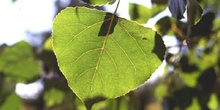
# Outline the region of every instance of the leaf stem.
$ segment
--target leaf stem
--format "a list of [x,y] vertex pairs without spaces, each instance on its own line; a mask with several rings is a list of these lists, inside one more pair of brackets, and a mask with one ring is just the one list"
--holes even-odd
[[110,20],[111,20],[110,23],[109,28],[108,26],[108,31],[107,32],[105,41],[106,41],[109,35],[113,22],[114,19],[116,15],[120,2],[120,0],[118,0],[118,2],[116,6],[116,8],[113,14],[113,15]]
[[[92,80],[92,84],[93,82],[95,77],[95,73],[97,72],[100,62],[102,55],[106,45],[109,34],[113,23],[113,21],[116,15],[116,13],[118,9],[120,2],[120,0],[118,0],[118,2],[116,6],[116,8],[112,16],[111,17],[109,26],[107,32],[105,39],[104,39],[100,54],[99,55],[99,56],[95,70]],[[91,94],[92,92],[92,87],[91,85],[90,92]]]

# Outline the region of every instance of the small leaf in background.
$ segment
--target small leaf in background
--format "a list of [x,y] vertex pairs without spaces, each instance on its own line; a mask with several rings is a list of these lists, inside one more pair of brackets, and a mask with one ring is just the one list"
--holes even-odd
[[156,55],[152,53],[154,47],[155,39],[155,32],[148,28],[139,25],[134,22],[128,21],[127,20],[115,17],[112,21],[116,23],[111,34],[104,36],[99,36],[100,31],[103,31],[102,24],[111,20],[113,15],[101,11],[85,8],[80,7],[78,8],[67,8],[60,13],[58,15],[55,19],[53,26],[53,48],[58,61],[59,66],[61,70],[66,78],[70,87],[73,91],[82,101],[87,102],[90,100],[102,100],[106,98],[115,98],[124,95],[130,91],[135,89],[146,81],[161,63],[160,59]]
[[158,99],[162,101],[164,97],[167,93],[167,89],[168,89],[167,85],[163,84],[161,84],[156,88],[155,93],[155,95]]
[[151,16],[148,15],[151,14],[150,9],[142,5],[135,4],[131,3],[129,3],[129,13],[131,20],[137,21],[138,23],[142,24],[147,22],[147,21]]
[[144,7],[146,6],[131,3],[129,5],[129,13],[131,20],[137,21],[137,22],[141,24],[146,23],[149,19],[149,18],[153,17],[160,12],[166,8],[166,6],[164,5],[157,6],[153,6],[150,8]]
[[22,110],[22,101],[19,96],[18,96],[14,93],[9,96],[7,98],[4,103],[0,106],[0,110]]
[[52,38],[51,37],[47,39],[43,46],[44,48],[44,50],[52,51]]
[[51,107],[55,105],[60,104],[63,102],[65,94],[63,91],[53,88],[51,88],[51,89],[45,92],[44,97],[45,102],[47,107]]
[[20,82],[24,82],[38,76],[40,72],[40,67],[37,60],[34,57],[33,51],[32,48],[27,42],[21,41],[9,47],[4,49],[2,53],[0,55],[0,71],[4,73],[6,76],[11,78],[16,81]]
[[210,96],[208,104],[208,107],[212,110],[216,110],[219,106],[220,102],[219,104],[218,98],[216,94],[212,93]]
[[213,26],[214,24],[213,29],[214,30],[219,30],[220,28],[220,18],[215,18],[213,22]]
[[187,110],[200,110],[201,109],[197,98],[194,97],[192,100],[192,102],[190,106],[185,109]]
[[103,5],[109,3],[109,4],[113,4],[116,0],[81,0],[92,5]]
[[197,81],[198,77],[202,74],[200,74],[197,72],[194,72],[190,73],[181,73],[180,75],[186,85],[190,87],[195,87],[197,83]]
[[162,36],[166,35],[167,34],[171,33],[172,23],[172,19],[171,18],[166,16],[166,17],[161,18],[159,21],[158,20],[155,26],[156,29],[159,35],[160,34]]
[[220,1],[218,0],[201,0],[201,1],[205,8],[206,7],[211,8],[213,12],[214,11],[215,13],[219,13],[220,6],[219,8]]

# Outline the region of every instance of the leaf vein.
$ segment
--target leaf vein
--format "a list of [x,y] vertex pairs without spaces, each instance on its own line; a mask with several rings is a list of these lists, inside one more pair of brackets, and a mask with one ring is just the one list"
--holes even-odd
[[[128,31],[123,25],[122,23],[119,23],[119,24],[122,28],[128,35],[130,37],[134,40],[137,46],[141,51],[145,57],[146,60],[144,61],[147,61],[147,59],[146,55],[144,51],[140,46],[138,42],[136,40]],[[120,20],[118,21],[120,22]]]
[[[134,73],[135,75],[133,76],[137,76],[136,75],[137,70],[134,64],[130,58],[127,53],[119,43],[112,37],[111,38],[119,47],[123,52],[131,64],[134,69]],[[136,77],[135,80],[137,79]]]

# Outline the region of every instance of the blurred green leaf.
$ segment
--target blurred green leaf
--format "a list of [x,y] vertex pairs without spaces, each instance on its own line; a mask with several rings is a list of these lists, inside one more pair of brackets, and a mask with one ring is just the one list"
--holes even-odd
[[220,102],[219,104],[218,98],[216,94],[212,93],[210,96],[209,102],[208,103],[208,107],[212,110],[217,110],[219,106]]
[[207,8],[207,7],[216,13],[218,13],[220,8],[219,6],[220,2],[219,0],[201,0],[200,4],[205,8]]
[[83,0],[83,1],[88,3],[92,5],[101,5],[108,4],[112,4],[117,0]]
[[83,102],[77,97],[76,97],[74,101],[74,102],[77,106],[77,110],[87,110]]
[[211,41],[206,39],[207,38],[204,38],[200,39],[198,44],[198,48],[204,49],[204,51],[207,50],[205,51],[207,52],[203,52],[200,58],[199,56],[198,58],[196,50],[194,48],[189,55],[190,55],[190,61],[194,63],[199,67],[200,71],[203,71],[217,64],[218,63],[219,51],[219,45],[214,45],[211,47],[207,47],[213,44],[210,43],[215,43],[215,41]]
[[155,96],[160,100],[164,99],[163,98],[167,93],[167,88],[168,90],[167,85],[163,84],[161,84],[156,88],[155,92]]
[[4,73],[6,76],[16,81],[20,82],[24,82],[33,78],[39,75],[40,71],[40,67],[37,60],[34,57],[33,51],[31,47],[27,42],[22,41],[20,42],[19,42],[10,47],[4,49],[0,56],[0,71]]
[[145,23],[147,22],[149,18],[153,17],[160,12],[166,8],[166,6],[165,5],[161,5],[157,6],[154,5],[150,8],[144,7],[146,6],[130,3],[129,4],[129,12],[131,19],[132,20],[136,21],[141,24]]
[[194,72],[190,73],[181,73],[180,75],[186,85],[190,87],[195,87],[197,83],[197,80],[200,75],[198,72]]
[[220,18],[216,18],[213,22],[213,26],[214,24],[213,29],[214,30],[219,30],[220,28]]
[[43,46],[44,46],[44,50],[47,50],[52,51],[52,38],[51,37],[47,39]]
[[12,2],[17,2],[17,0],[12,0]]
[[10,80],[6,79],[3,79],[5,78],[1,76],[1,72],[0,74],[0,106],[1,106],[3,102],[4,104],[5,99],[9,96],[12,94],[10,93],[14,93],[15,87],[15,83]]
[[[94,99],[113,98],[123,95],[143,84],[161,63],[160,59],[156,55],[152,53],[153,47],[154,49],[155,32],[148,28],[146,28],[133,22],[120,18],[115,17],[111,14],[100,11],[79,7],[81,8],[68,8],[59,13],[54,22],[53,27],[53,48],[57,58],[59,66],[67,80],[70,87],[82,101]],[[109,21],[113,20],[112,26],[109,33],[106,33],[109,27]]]
[[200,110],[200,106],[197,98],[193,98],[192,102],[190,106],[185,109],[187,110]]
[[22,100],[19,98],[21,97],[19,97],[14,93],[9,96],[7,98],[3,104],[2,105],[1,107],[0,105],[0,110],[22,110]]
[[51,90],[46,91],[44,95],[44,99],[46,103],[47,108],[48,107],[51,107],[57,104],[61,104],[63,102],[65,94],[63,91],[53,88],[49,89]]
[[174,23],[174,19],[171,18],[167,16],[162,18],[158,21],[157,22],[155,25],[155,27],[158,33],[162,36],[168,34],[166,35],[170,35],[174,34],[173,29],[172,31],[172,26]]

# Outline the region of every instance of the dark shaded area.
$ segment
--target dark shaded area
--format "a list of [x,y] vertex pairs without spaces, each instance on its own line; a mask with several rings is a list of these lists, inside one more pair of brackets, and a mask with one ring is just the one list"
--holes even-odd
[[214,91],[213,90],[215,86],[217,79],[217,75],[215,70],[214,67],[210,67],[212,68],[209,68],[202,73],[201,75],[198,79],[198,83],[203,90],[210,93]]
[[193,26],[198,19],[199,18],[200,18],[203,12],[203,10],[201,6],[200,6],[196,0],[190,0],[192,1],[188,1],[186,8],[187,6],[187,14],[188,18],[187,16],[187,22],[189,26]]
[[[185,85],[182,87],[177,89],[176,90],[174,86],[168,90],[174,89],[174,91],[170,93],[169,94],[169,95],[165,97],[163,102],[164,106],[164,110],[175,110],[173,109],[177,107],[181,110],[184,110],[190,106],[191,106],[193,98],[196,98],[194,99],[198,100],[199,108],[200,106],[201,110],[210,110],[209,106],[208,108],[208,102],[209,104],[211,94],[216,93],[217,81],[217,74],[214,68],[212,67],[211,67],[202,72],[198,79],[197,80],[197,85],[194,87],[189,87],[186,85]],[[171,81],[175,81],[175,79],[171,79]],[[178,84],[176,81],[174,84]],[[172,82],[171,84],[168,86],[172,86]],[[194,73],[196,74],[200,74],[201,73]],[[178,83],[180,81],[179,79]],[[183,73],[178,73],[181,74]],[[177,77],[172,77],[175,78]]]
[[199,38],[206,37],[206,38],[210,37],[211,33],[212,33],[213,21],[215,18],[215,14],[211,12],[207,12],[209,13],[204,14],[201,18],[199,22],[195,25],[191,27],[191,32],[188,39],[187,38],[188,42],[187,43],[190,48],[194,47],[198,42],[201,39]]
[[208,106],[209,99],[210,97],[210,93],[204,92],[206,91],[199,89],[201,88],[197,88],[195,92],[195,96],[197,97],[199,104],[199,105],[201,108],[201,110],[210,110],[210,108]]
[[98,102],[106,100],[107,98],[100,96],[97,97],[88,99],[87,99],[84,101],[85,105],[87,109],[87,110],[91,110],[93,105]]
[[177,21],[176,25],[176,29],[175,34],[177,39],[181,41],[185,40],[186,39],[187,29],[187,23],[181,22],[182,21]]
[[[101,24],[103,25],[101,26],[99,31],[98,36],[106,36],[113,33],[114,31],[114,29],[117,23],[119,18],[117,16],[110,13],[106,13],[105,17],[103,21],[105,21]],[[113,16],[113,20],[111,25],[111,20]]]
[[91,3],[91,1],[89,0],[82,0],[82,1],[87,3]]
[[180,64],[180,66],[183,72],[190,73],[191,73],[198,70],[198,68],[196,64],[191,64],[189,60],[188,56],[184,56],[186,55],[182,56],[179,62]]
[[152,4],[156,4],[161,5],[169,3],[168,2],[168,0],[151,0]]
[[171,59],[174,55],[170,53],[167,53],[165,57],[165,61],[169,64],[173,64],[173,63]]
[[140,16],[138,10],[138,5],[136,4],[132,4],[133,6],[133,11],[132,9],[133,16],[130,15],[131,19],[134,20],[138,19]]
[[[14,88],[15,84],[12,84],[9,82],[4,81],[6,80],[6,76],[1,72],[0,73],[0,108],[2,106],[8,96],[14,92],[9,89]],[[8,86],[5,86],[6,85]]]
[[165,55],[166,48],[161,36],[160,35],[156,33],[155,36],[154,49],[151,51],[156,54],[161,61],[165,60],[164,59],[164,55]]
[[24,106],[28,109],[42,110],[44,110],[45,104],[45,103],[43,99],[43,95],[42,95],[36,100],[30,100],[22,99],[23,103]]
[[168,3],[168,7],[173,17],[179,20],[184,17],[183,16],[183,15],[186,9],[185,7],[187,3],[187,0],[169,0]]
[[207,35],[211,34],[212,31],[211,30],[213,25],[213,21],[215,18],[215,14],[211,12],[209,12],[207,13],[201,17],[200,21],[195,25],[191,28],[191,32],[190,37],[194,37],[209,36]]
[[182,88],[174,92],[174,98],[176,99],[174,99],[177,106],[179,106],[181,110],[185,110],[186,108],[192,104],[192,100],[194,95],[193,93],[194,93],[193,89],[188,87],[183,87],[185,88]]

